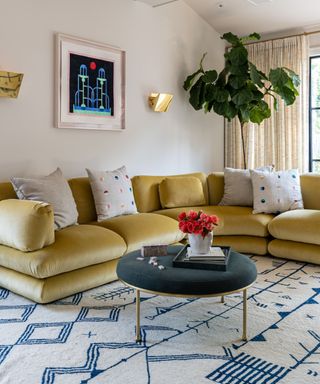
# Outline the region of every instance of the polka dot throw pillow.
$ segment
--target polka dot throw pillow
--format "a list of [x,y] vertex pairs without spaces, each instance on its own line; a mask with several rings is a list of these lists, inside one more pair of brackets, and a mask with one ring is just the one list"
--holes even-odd
[[275,213],[275,214],[291,210],[299,209],[303,209],[303,202],[301,193],[299,172],[295,169],[290,170],[267,173],[255,170],[250,171],[252,183],[254,200],[253,203],[253,213]]
[[125,165],[122,167],[113,171],[95,171],[87,169],[89,179],[94,199],[98,220],[100,221],[117,216],[137,213],[137,210],[135,202],[130,178],[127,173]]

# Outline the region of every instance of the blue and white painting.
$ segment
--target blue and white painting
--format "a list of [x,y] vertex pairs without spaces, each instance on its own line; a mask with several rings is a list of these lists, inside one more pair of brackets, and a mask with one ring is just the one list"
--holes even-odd
[[99,116],[114,116],[114,94],[113,90],[114,74],[114,62],[103,60],[96,58],[70,53],[69,93],[69,112],[73,114],[81,114]]

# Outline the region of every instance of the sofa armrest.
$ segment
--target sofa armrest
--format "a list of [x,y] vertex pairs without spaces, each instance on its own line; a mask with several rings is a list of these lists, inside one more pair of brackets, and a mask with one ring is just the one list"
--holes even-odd
[[37,250],[51,244],[55,241],[54,220],[53,209],[49,204],[41,202],[24,200],[10,199],[0,201],[0,244],[8,246],[25,252]]

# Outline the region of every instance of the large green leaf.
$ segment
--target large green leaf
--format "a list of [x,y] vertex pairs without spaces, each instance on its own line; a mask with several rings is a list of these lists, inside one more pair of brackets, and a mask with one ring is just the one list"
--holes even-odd
[[240,66],[238,65],[231,65],[231,63],[230,62],[229,67],[228,66],[230,74],[235,75],[243,75],[248,73],[248,63],[244,63],[244,64]]
[[241,44],[241,40],[237,36],[230,32],[224,34],[222,34],[224,35],[220,38],[226,40],[228,42],[232,45],[234,46],[235,45]]
[[225,69],[224,69],[219,73],[218,78],[216,82],[216,85],[220,87],[224,87],[226,83],[227,70]]
[[230,120],[236,116],[237,114],[237,109],[233,103],[231,102],[217,103],[217,102],[213,104],[213,108],[216,113],[223,116],[229,120]]
[[284,68],[288,73],[288,74],[292,81],[295,87],[299,87],[300,83],[300,78],[295,72],[288,68],[284,67]]
[[202,80],[202,84],[200,89],[199,98],[199,103],[198,105],[200,110],[201,108],[206,101],[205,96],[206,87],[206,83],[203,82],[203,80]]
[[257,69],[255,65],[250,62],[249,63],[250,73],[250,77],[254,84],[261,88],[264,86],[263,81],[262,83],[263,78]]
[[298,96],[299,95],[298,91],[295,87],[291,78],[289,78],[289,79],[285,85],[288,88],[294,92],[295,96]]
[[203,93],[203,89],[205,84],[203,83],[202,78],[199,78],[198,80],[193,86],[190,91],[190,96],[189,101],[195,110],[197,110],[201,109],[202,105],[201,101],[200,100]]
[[183,88],[187,91],[193,84],[198,74],[199,75],[200,73],[204,73],[203,66],[203,62],[207,54],[208,53],[204,53],[200,61],[199,68],[197,71],[187,77],[183,85]]
[[214,112],[220,115],[224,116],[225,110],[225,103],[222,103],[214,102],[213,107]]
[[251,91],[246,88],[243,88],[232,97],[232,101],[238,106],[249,103],[252,100],[253,96]]
[[200,68],[199,70],[188,76],[184,82],[183,87],[186,91],[190,89],[189,88],[193,85],[194,79],[195,81],[196,76],[202,72]]
[[215,85],[213,84],[207,84],[206,87],[205,96],[205,100],[209,102],[213,101],[214,99],[214,93]]
[[269,73],[269,79],[272,84],[275,88],[280,88],[284,86],[290,79],[288,75],[284,69],[282,68],[278,68],[274,69],[271,69]]
[[255,32],[247,36],[241,37],[241,39],[240,39],[242,43],[244,43],[250,41],[259,40],[261,38],[260,34],[259,34]]
[[263,120],[270,117],[271,115],[271,111],[268,105],[265,101],[261,100],[261,101],[251,108],[250,112],[249,113],[250,121],[254,123],[260,124]]
[[203,77],[203,81],[207,83],[211,83],[215,81],[217,79],[218,75],[216,70],[210,70],[205,72]]
[[295,92],[290,89],[287,87],[282,87],[277,89],[277,92],[284,101],[286,105],[292,105],[295,101],[296,97]]
[[248,53],[245,47],[243,46],[238,46],[236,47],[231,49],[227,56],[230,61],[232,66],[236,66],[236,65],[240,66],[246,63],[248,59]]
[[223,102],[227,101],[229,97],[229,93],[226,89],[215,86],[213,90],[213,100],[217,101],[218,102]]
[[240,89],[241,88],[245,85],[247,80],[247,76],[244,74],[240,75],[230,75],[228,81],[232,88],[236,89]]
[[255,88],[257,89],[252,90],[252,99],[258,101],[264,98],[264,93],[260,91],[258,90],[260,89]]
[[238,111],[238,110],[234,104],[233,102],[227,102],[225,108],[225,116],[229,121],[237,115]]
[[[249,113],[250,115],[250,104],[245,104],[240,106],[238,114],[240,122],[242,123],[249,122],[250,118]],[[240,115],[239,113],[240,111]]]

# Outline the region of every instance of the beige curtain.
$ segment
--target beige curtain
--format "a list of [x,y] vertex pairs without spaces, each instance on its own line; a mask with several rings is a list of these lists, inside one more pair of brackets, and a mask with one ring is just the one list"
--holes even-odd
[[[271,105],[272,115],[259,126],[251,123],[247,124],[244,130],[244,135],[247,163],[247,168],[255,168],[273,163],[278,170],[297,168],[302,172],[307,171],[308,150],[307,146],[308,128],[307,122],[308,100],[307,93],[308,73],[307,36],[297,36],[288,38],[251,44],[247,46],[250,61],[254,63],[258,69],[268,74],[270,69],[278,67],[286,67],[294,71],[300,76],[301,84],[296,102],[288,107],[280,100],[278,111],[274,111],[272,98],[265,100]],[[225,166],[243,169],[243,161],[240,127],[237,117],[230,122],[225,122]]]

